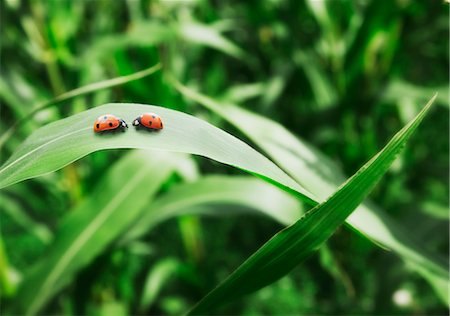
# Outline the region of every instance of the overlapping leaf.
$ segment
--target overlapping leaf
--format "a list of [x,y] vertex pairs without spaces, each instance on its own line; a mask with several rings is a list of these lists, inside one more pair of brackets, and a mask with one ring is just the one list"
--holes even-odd
[[140,237],[156,225],[163,221],[177,216],[191,214],[229,215],[234,213],[251,212],[264,214],[285,225],[291,224],[301,216],[302,210],[299,201],[290,195],[256,178],[240,176],[205,176],[194,182],[184,183],[176,186],[163,196],[155,200],[149,205],[147,210],[135,225],[125,234],[123,241],[128,241]]
[[[181,84],[172,78],[172,82],[177,89],[187,97],[198,102],[202,105],[221,116],[232,124],[245,120],[246,124],[235,124],[236,128],[240,130],[264,151],[296,180],[321,200],[334,192],[339,184],[343,182],[345,178],[337,165],[314,148],[297,138],[282,126],[271,120],[240,108],[232,104],[220,103]],[[384,247],[395,251],[430,283],[443,301],[449,304],[447,283],[448,277],[447,264],[444,259],[429,251],[417,240],[403,229],[400,225],[372,203],[364,202],[348,217],[347,222],[359,232]]]
[[329,198],[309,211],[298,221],[280,232],[273,237],[239,267],[223,282],[206,296],[191,310],[189,314],[206,314],[212,311],[220,305],[238,298],[255,291],[275,281],[292,270],[297,265],[322,245],[345,220],[351,213],[364,199],[388,169],[398,154],[404,147],[407,141],[420,123],[431,105],[432,99],[419,114],[407,125],[394,136],[389,143],[354,175],[348,180]]

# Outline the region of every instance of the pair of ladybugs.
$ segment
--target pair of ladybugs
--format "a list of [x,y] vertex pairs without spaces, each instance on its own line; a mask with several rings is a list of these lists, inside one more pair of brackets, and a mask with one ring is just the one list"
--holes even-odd
[[[94,132],[99,133],[101,132],[119,130],[119,129],[123,130],[128,127],[127,123],[122,119],[110,114],[106,114],[99,117],[94,123]],[[137,117],[134,121],[133,119],[132,125],[137,127],[141,127],[141,126],[150,130],[159,130],[163,128],[163,125],[161,117],[153,113],[145,113]]]

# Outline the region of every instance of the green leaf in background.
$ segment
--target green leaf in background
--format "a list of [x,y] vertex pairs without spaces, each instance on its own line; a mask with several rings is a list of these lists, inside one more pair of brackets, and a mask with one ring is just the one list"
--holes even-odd
[[60,224],[53,243],[46,252],[46,256],[26,275],[22,283],[17,297],[15,309],[16,313],[29,315],[36,314],[49,299],[71,280],[75,272],[86,265],[101,252],[127,228],[139,215],[153,195],[157,192],[161,185],[177,167],[180,157],[162,152],[153,152],[133,151],[115,164],[101,180],[92,195],[70,211]]
[[283,230],[273,237],[239,267],[223,282],[202,299],[188,314],[207,314],[219,306],[257,290],[275,281],[289,272],[297,265],[322,245],[345,220],[358,205],[363,201],[380,179],[386,172],[399,153],[404,147],[407,141],[420,123],[434,101],[435,96],[415,118],[394,136],[387,145],[339,188],[329,199],[313,208],[294,224]]
[[134,226],[130,228],[124,236],[122,241],[128,241],[138,238],[163,221],[177,216],[191,214],[228,215],[235,213],[250,212],[262,213],[285,225],[291,224],[301,216],[302,211],[300,202],[292,196],[256,178],[240,176],[205,176],[196,181],[177,185],[163,196],[156,199],[149,205],[147,210]]
[[36,222],[22,209],[21,205],[8,196],[2,192],[0,192],[0,212],[1,216],[7,215],[26,231],[33,235],[38,239],[44,244],[48,244],[53,238],[52,232],[43,224]]
[[419,110],[421,104],[427,100],[431,94],[437,91],[438,95],[436,99],[436,104],[446,108],[450,107],[449,99],[450,95],[449,90],[449,85],[437,87],[429,88],[418,86],[400,79],[393,79],[386,88],[383,94],[383,101],[396,104],[398,111],[403,122],[407,122],[413,118],[415,113]]
[[397,102],[403,99],[410,99],[417,100],[421,102],[425,102],[429,97],[432,94],[437,90],[438,94],[436,98],[436,104],[444,106],[448,108],[450,106],[448,101],[450,97],[449,86],[444,86],[429,88],[415,85],[401,79],[393,79],[387,87],[383,95],[383,99],[387,102]]
[[[235,105],[226,103],[220,103],[181,84],[173,78],[169,77],[175,87],[184,95],[219,115],[224,119],[233,124],[262,149],[291,176],[321,200],[325,199],[336,190],[339,184],[343,182],[345,178],[337,165],[314,148],[299,139],[278,123],[266,118],[242,109]],[[394,251],[398,254],[431,284],[443,302],[449,305],[447,283],[448,278],[447,263],[444,259],[427,250],[420,241],[416,240],[397,223],[385,213],[370,202],[364,202],[348,217],[347,222],[356,230],[377,244]],[[243,121],[247,124],[234,124]],[[436,283],[442,286],[435,287]]]
[[17,291],[18,284],[19,284],[21,279],[21,275],[14,267],[10,265],[2,237],[0,235],[0,289],[2,294],[6,297],[11,297],[15,295]]
[[[0,169],[0,188],[59,169],[68,164],[92,152],[103,149],[116,148],[130,148],[155,149],[189,153],[207,157],[223,163],[231,165],[258,176],[276,184],[286,190],[296,192],[298,196],[307,202],[312,203],[311,195],[268,159],[237,138],[204,121],[181,112],[155,106],[136,104],[122,104],[118,103],[100,106],[44,126],[33,133],[13,154]],[[164,122],[164,129],[158,132],[151,132],[144,130],[137,130],[131,126],[124,133],[94,134],[92,125],[96,118],[109,112],[129,122],[144,112],[154,112],[159,114]]]
[[[153,200],[142,214],[123,236],[120,241],[127,244],[149,232],[157,225],[164,221],[180,216],[197,214],[215,216],[226,216],[251,212],[257,214],[265,215],[284,225],[288,225],[296,221],[302,215],[301,203],[294,197],[285,192],[278,189],[274,186],[253,177],[245,176],[230,176],[218,175],[216,176],[205,176],[193,182],[182,183],[174,187],[162,196]],[[173,273],[180,268],[181,263],[173,259],[165,259],[155,265],[150,272],[146,280],[141,301],[141,309],[145,310],[153,303],[161,288],[169,277],[173,277]]]
[[83,59],[85,63],[90,63],[94,60],[103,58],[110,55],[112,51],[127,49],[131,47],[155,47],[160,44],[173,42],[176,37],[194,45],[210,47],[238,59],[250,58],[242,49],[221,34],[220,27],[216,27],[192,21],[179,21],[173,22],[171,26],[155,21],[140,21],[132,24],[131,25],[127,34],[114,34],[106,36],[89,47],[84,54]]
[[200,45],[208,46],[214,48],[223,52],[238,59],[248,58],[247,54],[244,51],[229,40],[220,34],[220,32],[209,26],[198,23],[192,22],[183,22],[177,25],[177,32],[181,38],[189,42]]
[[182,267],[182,263],[178,260],[174,258],[167,258],[162,260],[161,260],[152,267],[147,276],[144,285],[142,297],[140,303],[140,310],[145,311],[153,304],[162,288],[168,281],[172,277],[176,276],[177,271]]

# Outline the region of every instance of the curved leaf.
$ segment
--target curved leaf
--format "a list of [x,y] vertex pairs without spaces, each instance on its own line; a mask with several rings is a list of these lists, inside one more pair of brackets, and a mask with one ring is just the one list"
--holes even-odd
[[236,212],[236,208],[240,213],[244,208],[248,211],[264,214],[285,225],[289,225],[299,218],[303,212],[300,204],[297,199],[273,186],[253,177],[241,176],[205,176],[196,181],[177,185],[164,195],[154,200],[133,227],[129,229],[122,241],[128,241],[137,238],[150,231],[151,228],[165,220],[181,215],[194,214],[227,215]]
[[176,26],[177,32],[180,37],[185,40],[192,43],[211,47],[223,52],[238,59],[242,59],[247,58],[248,60],[250,56],[249,56],[240,48],[221,34],[220,32],[210,26],[203,24],[192,22],[182,22]]
[[[294,192],[301,198],[310,203],[313,201],[309,192],[305,190],[268,159],[237,138],[206,122],[187,114],[161,107],[138,104],[117,103],[100,106],[44,126],[33,133],[14,153],[0,169],[0,188],[59,169],[68,164],[92,152],[103,149],[118,148],[131,148],[154,149],[189,153],[207,157],[226,164],[231,165],[256,175],[285,189]],[[164,129],[158,132],[152,132],[144,130],[137,130],[131,126],[124,133],[95,134],[92,129],[92,124],[97,117],[106,113],[111,113],[130,123],[143,112],[156,112],[163,118]]]
[[144,311],[149,309],[156,299],[161,290],[168,282],[173,276],[177,274],[182,267],[182,263],[175,258],[166,258],[156,263],[148,273],[145,280],[143,291],[139,306],[140,311]]

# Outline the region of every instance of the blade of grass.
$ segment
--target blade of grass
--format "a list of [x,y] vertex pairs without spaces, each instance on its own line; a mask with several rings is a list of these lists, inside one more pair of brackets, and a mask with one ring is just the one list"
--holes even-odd
[[[13,154],[0,169],[0,188],[59,169],[72,162],[94,151],[111,148],[130,148],[153,149],[190,153],[207,157],[226,164],[231,165],[258,176],[282,188],[295,194],[306,202],[313,203],[310,193],[305,190],[268,159],[240,140],[206,122],[184,113],[160,107],[136,104],[118,104],[105,105],[94,108],[44,126],[33,133]],[[130,122],[144,112],[157,112],[164,120],[164,129],[156,133],[130,128],[124,133],[115,133],[104,135],[95,134],[92,129],[92,124],[97,117],[106,113],[113,113],[126,121]]]
[[138,238],[150,231],[153,227],[166,220],[177,216],[191,214],[228,215],[245,211],[250,211],[264,214],[285,225],[289,225],[299,218],[302,213],[301,205],[297,199],[273,186],[253,177],[235,176],[205,176],[196,181],[177,185],[163,196],[156,199],[149,206],[147,211],[139,218],[134,226],[129,229],[122,241],[129,241]]
[[23,210],[23,206],[21,205],[5,194],[0,193],[0,214],[9,216],[16,224],[20,226],[28,233],[33,235],[43,243],[48,245],[53,238],[53,234],[47,226],[38,222],[33,219]]
[[177,25],[177,30],[178,36],[187,41],[192,43],[211,47],[223,52],[235,58],[243,60],[245,59],[249,60],[249,56],[243,50],[223,36],[220,32],[210,26],[198,23],[190,22],[183,22]]
[[8,298],[14,296],[16,293],[19,281],[21,276],[9,263],[8,257],[4,245],[3,239],[0,235],[0,289],[3,297]]
[[151,269],[146,277],[144,285],[143,292],[139,306],[139,309],[143,312],[149,309],[156,299],[161,290],[175,274],[176,276],[178,272],[182,267],[182,263],[178,260],[174,258],[166,258],[156,263],[152,269]]
[[240,266],[224,281],[207,295],[191,310],[188,314],[206,314],[214,310],[218,306],[253,292],[275,281],[289,272],[324,243],[366,197],[388,169],[422,120],[432,104],[435,96],[420,113],[391,139],[388,144],[340,187],[329,199],[313,208],[294,224],[282,230],[266,243]]

